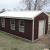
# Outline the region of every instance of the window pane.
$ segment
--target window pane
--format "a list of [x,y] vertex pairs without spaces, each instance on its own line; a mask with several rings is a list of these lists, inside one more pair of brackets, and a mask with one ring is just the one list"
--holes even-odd
[[21,26],[24,26],[24,20],[21,20],[20,23]]
[[11,19],[11,24],[14,24],[15,23],[15,19]]
[[19,32],[24,32],[24,22],[25,24],[24,20],[19,20]]
[[5,18],[1,18],[1,23],[2,27],[5,27]]
[[11,30],[15,30],[15,19],[11,19],[10,22],[10,26]]

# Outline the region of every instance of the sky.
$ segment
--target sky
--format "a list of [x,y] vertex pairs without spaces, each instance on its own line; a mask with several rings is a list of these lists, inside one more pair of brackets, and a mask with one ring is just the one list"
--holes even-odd
[[3,8],[8,9],[17,8],[19,4],[20,0],[0,0],[0,10]]
[[50,0],[48,0],[46,5],[44,7],[43,5],[43,10],[48,11],[50,12]]
[[[0,0],[0,10],[4,9],[2,8],[14,10],[12,9],[15,8],[18,10],[23,8],[23,9],[27,7],[23,4],[22,5],[22,0]],[[48,0],[47,4],[44,6],[43,5],[43,10],[48,11],[50,11],[50,0]]]

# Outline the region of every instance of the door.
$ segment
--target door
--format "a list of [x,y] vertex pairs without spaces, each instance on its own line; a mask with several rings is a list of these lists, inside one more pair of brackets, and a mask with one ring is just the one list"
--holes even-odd
[[45,33],[45,20],[41,20],[40,22],[39,20],[39,29],[38,34],[38,38],[41,38]]

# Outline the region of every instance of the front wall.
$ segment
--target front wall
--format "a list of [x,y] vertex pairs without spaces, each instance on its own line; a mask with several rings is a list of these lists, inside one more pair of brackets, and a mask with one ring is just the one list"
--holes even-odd
[[45,30],[45,34],[47,34],[48,24],[48,16],[46,14],[42,13],[38,16],[36,18],[35,16],[34,23],[34,40],[38,38],[38,35],[39,23],[40,20],[45,20],[46,21]]
[[[19,32],[19,19],[16,19],[15,22],[15,29],[17,30],[14,31],[10,29],[10,18],[5,18],[5,22],[6,26],[7,27],[3,28],[0,26],[1,27],[0,30],[2,30],[10,33],[16,35],[27,39],[32,40],[32,20],[24,20],[25,22],[25,32],[23,33]],[[1,23],[0,22],[0,24],[1,24]]]

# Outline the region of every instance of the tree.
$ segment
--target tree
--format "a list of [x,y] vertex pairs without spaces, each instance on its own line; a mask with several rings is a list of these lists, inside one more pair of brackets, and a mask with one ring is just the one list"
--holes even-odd
[[32,5],[32,1],[34,0],[23,0],[26,5],[26,9],[29,10],[31,10]]
[[35,2],[32,1],[34,0],[24,0],[25,6],[26,4],[26,9],[29,10],[31,10],[32,6],[33,5],[34,5],[34,9],[32,10],[41,10],[42,7],[46,4],[47,0],[35,0]]
[[4,7],[2,10],[2,12],[5,12],[6,11]]
[[34,10],[41,10],[43,6],[47,3],[47,0],[35,0]]
[[1,13],[5,12],[6,11],[4,7],[0,12]]

